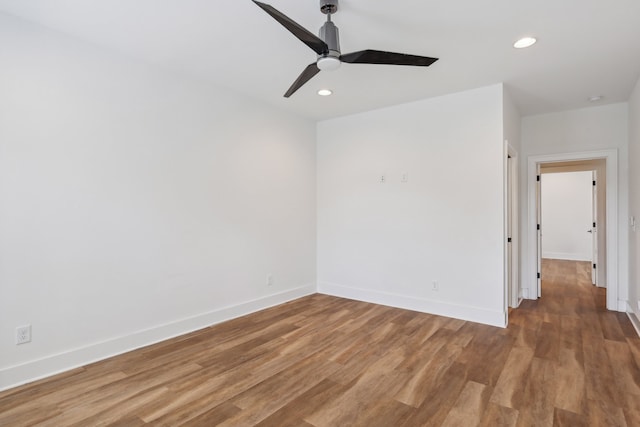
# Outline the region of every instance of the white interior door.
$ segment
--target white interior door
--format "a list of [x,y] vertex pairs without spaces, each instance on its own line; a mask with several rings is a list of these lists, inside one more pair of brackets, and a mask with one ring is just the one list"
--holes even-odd
[[536,185],[536,205],[537,243],[537,279],[538,297],[539,299],[542,295],[541,279],[542,275],[542,219],[541,184],[542,185],[540,164],[536,164],[536,171],[537,178]]
[[592,227],[589,231],[592,235],[593,254],[592,259],[592,281],[593,285],[598,285],[598,270],[597,272],[598,264],[598,217],[597,176],[597,172],[595,169],[592,173],[593,184],[592,187]]

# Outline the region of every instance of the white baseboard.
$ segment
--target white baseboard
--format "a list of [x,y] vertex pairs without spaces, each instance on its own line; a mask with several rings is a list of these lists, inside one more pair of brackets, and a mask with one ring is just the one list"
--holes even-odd
[[548,259],[573,260],[571,261],[587,261],[591,262],[591,254],[564,253],[558,252],[554,252],[544,251],[542,255],[543,258]]
[[628,316],[638,335],[640,338],[640,320],[635,313],[630,305],[630,304],[627,303],[627,310],[624,311],[626,311]]
[[[618,303],[618,312],[628,312],[629,310],[629,305],[627,301],[625,300],[626,301],[619,300]],[[633,312],[632,310],[631,312]]]
[[302,297],[316,293],[315,283],[254,300],[235,305],[214,310],[210,312],[147,329],[123,336],[30,361],[21,364],[0,369],[0,391],[15,387],[124,353],[213,325]]
[[380,291],[368,290],[334,284],[326,282],[318,282],[318,292],[324,294],[350,299],[399,308],[465,320],[504,328],[506,325],[506,313],[502,311],[492,311],[475,307],[459,305],[443,302],[384,292]]

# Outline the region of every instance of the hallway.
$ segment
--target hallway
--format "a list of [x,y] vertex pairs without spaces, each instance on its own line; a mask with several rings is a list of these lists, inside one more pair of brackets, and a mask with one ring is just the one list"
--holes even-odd
[[[606,311],[606,290],[591,285],[591,267],[589,262],[544,259],[542,274],[542,297],[538,301],[526,300],[510,316],[510,329],[515,326],[522,328],[519,340],[532,350],[523,354],[524,359],[531,362],[522,379],[524,387],[520,398],[514,396],[514,401],[535,399],[539,402],[526,410],[544,412],[545,405],[554,405],[554,425],[580,426],[640,426],[640,341],[626,314]],[[536,425],[550,425],[545,422]]]

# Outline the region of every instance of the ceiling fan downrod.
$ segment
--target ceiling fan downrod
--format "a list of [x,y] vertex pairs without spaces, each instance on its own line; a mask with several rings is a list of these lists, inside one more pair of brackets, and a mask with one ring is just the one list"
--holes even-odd
[[321,12],[328,15],[336,13],[338,9],[338,0],[320,0],[320,8]]

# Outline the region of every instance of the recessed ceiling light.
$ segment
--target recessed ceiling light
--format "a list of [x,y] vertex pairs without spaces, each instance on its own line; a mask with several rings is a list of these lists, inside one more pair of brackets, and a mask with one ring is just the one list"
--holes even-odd
[[537,42],[537,39],[533,37],[523,37],[515,42],[513,46],[514,46],[514,48],[520,49],[529,47],[533,45]]
[[597,102],[603,99],[603,96],[599,95],[595,96],[592,96],[588,98],[588,101],[591,102]]
[[332,95],[333,92],[331,90],[327,89],[321,89],[316,93],[321,96],[328,96]]

